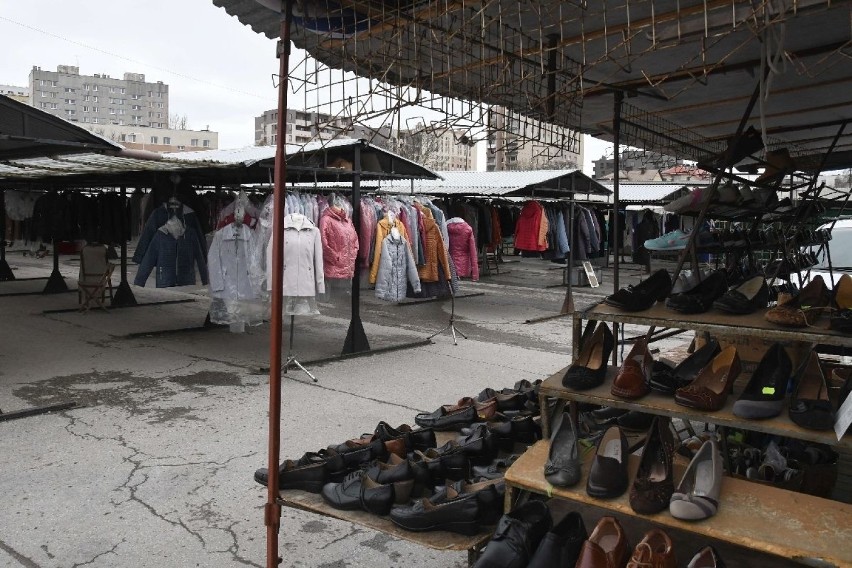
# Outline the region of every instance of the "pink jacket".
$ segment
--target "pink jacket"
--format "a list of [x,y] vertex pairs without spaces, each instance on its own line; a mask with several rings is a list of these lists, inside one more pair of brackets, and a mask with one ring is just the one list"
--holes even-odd
[[322,241],[324,273],[326,278],[340,279],[353,278],[357,255],[359,248],[359,241],[353,225],[343,209],[328,207],[323,213],[319,223],[319,228]]
[[476,282],[479,278],[478,256],[473,231],[468,223],[459,218],[454,218],[447,221],[447,229],[449,237],[449,253],[454,263],[459,277],[470,277]]

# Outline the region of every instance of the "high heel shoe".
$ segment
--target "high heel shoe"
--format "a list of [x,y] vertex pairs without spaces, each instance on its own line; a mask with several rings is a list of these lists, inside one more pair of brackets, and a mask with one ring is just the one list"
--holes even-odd
[[688,386],[678,389],[675,394],[675,402],[681,405],[705,411],[717,411],[723,407],[735,380],[741,369],[739,356],[734,346],[729,346],[720,352],[708,365],[704,367],[693,382]]
[[586,390],[597,387],[603,383],[607,370],[608,362],[614,346],[614,336],[605,322],[601,322],[591,337],[583,345],[578,357],[566,372],[562,382],[564,387],[575,390]]
[[804,287],[798,296],[783,304],[768,310],[765,315],[765,319],[770,322],[787,327],[806,327],[813,324],[829,305],[831,298],[830,293],[822,277],[818,274]]
[[789,416],[793,422],[804,428],[815,430],[832,430],[835,419],[834,408],[829,398],[826,380],[817,353],[810,352],[808,358],[798,369],[795,376],[795,387],[790,401]]
[[700,520],[708,518],[716,514],[719,506],[722,478],[722,461],[717,442],[713,439],[705,441],[686,469],[682,478],[670,500],[669,510],[673,517],[684,520]]
[[776,342],[767,351],[753,373],[747,385],[733,406],[732,411],[736,416],[748,419],[764,419],[776,416],[782,412],[788,384],[792,371],[792,363],[783,346]]

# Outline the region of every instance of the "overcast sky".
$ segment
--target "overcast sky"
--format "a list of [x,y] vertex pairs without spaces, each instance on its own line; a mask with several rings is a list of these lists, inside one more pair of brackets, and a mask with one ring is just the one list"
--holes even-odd
[[[77,65],[83,75],[101,73],[120,78],[124,72],[145,73],[147,81],[164,81],[170,88],[170,114],[187,115],[191,129],[209,128],[220,133],[220,148],[233,148],[254,144],[254,117],[278,104],[272,77],[278,70],[274,41],[255,33],[208,0],[87,0],[83,1],[53,0],[0,0],[0,33],[3,55],[0,59],[0,84],[26,86],[32,66],[54,71],[57,65]],[[586,137],[584,172],[591,173],[591,161],[612,150],[610,144]],[[294,52],[293,62],[303,59],[301,52]]]

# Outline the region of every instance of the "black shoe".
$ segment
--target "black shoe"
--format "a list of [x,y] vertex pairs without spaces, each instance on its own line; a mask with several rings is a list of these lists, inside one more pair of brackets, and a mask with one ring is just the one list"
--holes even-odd
[[585,340],[578,356],[566,372],[562,381],[564,387],[578,391],[594,388],[602,384],[605,378],[611,353],[614,346],[614,336],[605,322],[601,322],[591,337]]
[[713,308],[729,313],[743,315],[752,313],[756,310],[766,308],[769,301],[769,290],[764,276],[757,276],[748,280],[736,288],[729,290],[721,297],[714,301]]
[[741,395],[735,402],[732,409],[733,414],[739,417],[749,419],[764,419],[777,416],[782,412],[786,395],[792,372],[792,361],[781,344],[775,343],[770,347],[762,358]]
[[482,478],[483,479],[491,480],[503,478],[507,469],[520,457],[518,454],[513,454],[506,458],[499,458],[495,460],[490,464],[486,466],[474,466],[472,469],[472,477],[478,479]]
[[428,474],[432,486],[443,484],[447,480],[456,481],[469,477],[470,471],[470,460],[455,446],[449,450],[440,451],[436,449],[430,449],[424,452],[418,451],[414,452],[412,462],[413,467],[421,472],[419,479],[426,480],[423,467]]
[[618,291],[604,299],[605,304],[630,312],[641,311],[649,308],[657,301],[662,301],[670,294],[672,286],[671,275],[664,269],[660,269],[636,286],[631,285]]
[[349,474],[339,483],[329,483],[322,487],[321,494],[323,498],[328,504],[337,509],[344,510],[358,510],[362,508],[361,503],[361,487],[364,474],[364,470],[358,470]]
[[605,406],[601,408],[591,411],[592,416],[599,422],[604,422],[614,420],[628,412],[628,410],[614,407]]
[[429,498],[420,499],[410,506],[394,507],[390,513],[390,519],[397,525],[407,530],[418,532],[442,530],[468,535],[474,535],[482,532],[484,525],[492,524],[502,508],[506,485],[499,479],[475,484],[457,483],[446,486]]
[[726,292],[728,287],[726,275],[724,270],[717,270],[710,274],[699,284],[687,292],[673,295],[666,300],[666,306],[671,309],[682,313],[691,314],[704,313],[712,307],[715,300],[722,296]]
[[574,567],[579,557],[584,542],[588,537],[587,531],[582,518],[579,513],[573,511],[568,514],[544,536],[526,568],[534,568]]
[[430,428],[436,431],[457,430],[478,420],[476,407],[472,404],[463,406],[455,405],[448,405],[442,406],[431,413],[421,413],[416,415],[415,422],[423,428]]
[[618,497],[626,491],[628,486],[628,473],[627,469],[628,451],[627,441],[619,426],[613,426],[608,429],[599,441],[596,453],[589,471],[586,490],[588,495],[597,498],[611,498]]
[[579,441],[576,427],[569,413],[563,412],[555,421],[554,430],[551,436],[548,458],[544,466],[545,479],[553,486],[564,487],[570,487],[579,482],[581,475],[581,466],[579,456]]
[[718,341],[714,338],[712,338],[700,348],[696,350],[674,368],[673,374],[677,382],[677,388],[681,388],[690,384],[697,376],[704,367],[718,355],[721,351]]
[[638,411],[632,410],[617,419],[618,426],[625,430],[632,431],[646,431],[650,426],[653,420],[654,416],[653,414],[645,413]]
[[380,439],[384,442],[401,438],[405,440],[407,451],[424,450],[436,447],[436,440],[434,431],[429,428],[425,428],[414,430],[406,424],[402,424],[397,429],[393,428],[387,423],[382,421],[377,426],[374,433]]
[[673,395],[677,389],[681,386],[678,382],[675,376],[673,367],[662,361],[654,361],[652,369],[651,378],[648,384],[650,389],[664,394]]
[[345,470],[351,471],[360,465],[371,461],[375,459],[383,459],[387,457],[387,451],[385,447],[384,442],[374,435],[367,435],[359,439],[348,440],[341,444],[333,446],[329,446],[328,451],[333,451],[340,455],[343,461],[343,465]]
[[530,559],[544,537],[551,527],[551,517],[548,508],[542,501],[530,500],[509,513],[502,516],[491,540],[480,557],[474,565],[474,568],[522,568],[527,566]]
[[[278,486],[280,490],[295,489],[307,491],[313,493],[319,493],[324,485],[329,481],[329,466],[336,471],[342,467],[342,459],[337,454],[323,450],[318,453],[308,452],[297,461],[287,460],[279,466]],[[268,468],[261,468],[255,471],[254,478],[256,482],[264,486],[268,485]]]

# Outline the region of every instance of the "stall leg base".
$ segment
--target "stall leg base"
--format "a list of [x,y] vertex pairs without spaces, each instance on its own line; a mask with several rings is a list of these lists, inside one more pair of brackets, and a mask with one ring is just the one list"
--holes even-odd
[[370,346],[360,318],[353,318],[350,324],[341,354],[343,355],[366,351],[370,351]]
[[63,293],[68,291],[69,289],[64,279],[58,270],[54,269],[49,278],[42,293],[46,294]]
[[112,307],[126,307],[139,305],[127,281],[122,281],[116,289],[111,304]]
[[7,261],[4,259],[0,261],[0,281],[11,281],[16,279]]

